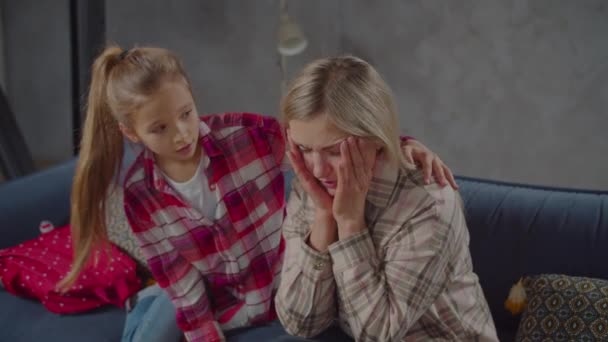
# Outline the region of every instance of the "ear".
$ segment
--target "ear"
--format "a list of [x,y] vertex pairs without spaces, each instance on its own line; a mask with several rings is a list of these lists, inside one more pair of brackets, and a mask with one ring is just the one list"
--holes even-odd
[[119,128],[122,134],[133,143],[139,143],[140,140],[137,135],[133,130],[126,126],[122,123],[119,123]]

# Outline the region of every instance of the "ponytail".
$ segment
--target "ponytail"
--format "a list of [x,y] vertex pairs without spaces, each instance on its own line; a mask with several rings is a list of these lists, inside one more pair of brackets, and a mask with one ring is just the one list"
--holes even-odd
[[83,269],[89,265],[92,253],[96,256],[103,248],[107,251],[108,239],[105,221],[107,192],[112,182],[118,178],[123,156],[123,137],[118,122],[131,126],[133,114],[154,95],[164,81],[168,79],[181,79],[191,86],[178,58],[166,49],[150,47],[139,47],[125,51],[118,47],[112,46],[105,49],[92,65],[92,78],[88,98],[80,154],[74,178],[71,197],[71,224],[74,253],[73,265],[69,273],[58,285],[60,290],[64,291],[71,287]]
[[80,273],[89,262],[92,252],[107,242],[107,233],[105,221],[106,198],[110,183],[114,180],[120,169],[123,156],[123,139],[117,121],[113,115],[108,103],[107,88],[111,70],[121,59],[121,49],[117,47],[108,47],[95,61],[92,68],[92,78],[88,97],[85,122],[80,147],[80,154],[75,173],[71,196],[71,225],[74,254],[73,264],[71,270],[58,286],[63,290],[67,290],[77,280]]

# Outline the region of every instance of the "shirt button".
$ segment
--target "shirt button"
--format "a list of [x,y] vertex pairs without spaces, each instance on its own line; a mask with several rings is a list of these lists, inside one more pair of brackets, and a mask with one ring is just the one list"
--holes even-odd
[[325,263],[322,261],[318,261],[320,262],[316,262],[313,266],[314,269],[316,270],[320,270],[324,267]]

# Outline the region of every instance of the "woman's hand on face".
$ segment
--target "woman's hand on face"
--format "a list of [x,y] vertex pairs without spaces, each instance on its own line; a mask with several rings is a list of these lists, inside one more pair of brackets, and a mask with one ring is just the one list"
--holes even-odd
[[337,172],[337,184],[336,191],[333,202],[333,215],[338,225],[338,233],[340,239],[344,239],[365,229],[365,220],[364,216],[365,206],[365,201],[373,175],[373,169],[376,159],[377,149],[375,145],[368,140],[358,138],[350,137],[341,143],[340,147],[341,155],[341,160]]
[[444,187],[449,183],[453,189],[457,189],[459,188],[455,180],[451,171],[443,162],[439,157],[424,145],[418,141],[413,139],[410,139],[401,145],[407,161],[413,164],[418,164],[422,166],[425,182],[429,185],[431,176],[433,176],[440,185]]
[[287,154],[296,175],[305,192],[311,197],[318,213],[328,217],[332,215],[332,205],[333,199],[325,189],[321,186],[317,180],[306,167],[302,154],[300,150],[291,139],[288,132],[287,136],[289,147]]

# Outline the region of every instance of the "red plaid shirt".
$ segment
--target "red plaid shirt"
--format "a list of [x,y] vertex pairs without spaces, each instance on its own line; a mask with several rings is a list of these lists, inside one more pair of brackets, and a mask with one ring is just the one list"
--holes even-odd
[[251,114],[224,114],[201,117],[199,143],[202,147],[204,158],[209,158],[207,168],[202,168],[211,190],[215,192],[218,200],[215,217],[205,217],[182,200],[166,181],[156,164],[150,151],[143,150],[128,173],[124,185],[126,214],[144,255],[156,280],[166,290],[176,307],[178,323],[189,341],[211,341],[224,340],[222,330],[247,326],[276,319],[273,298],[279,283],[282,259],[285,247],[280,228],[284,215],[284,182],[281,166],[283,160],[285,144],[280,125],[275,119]]

